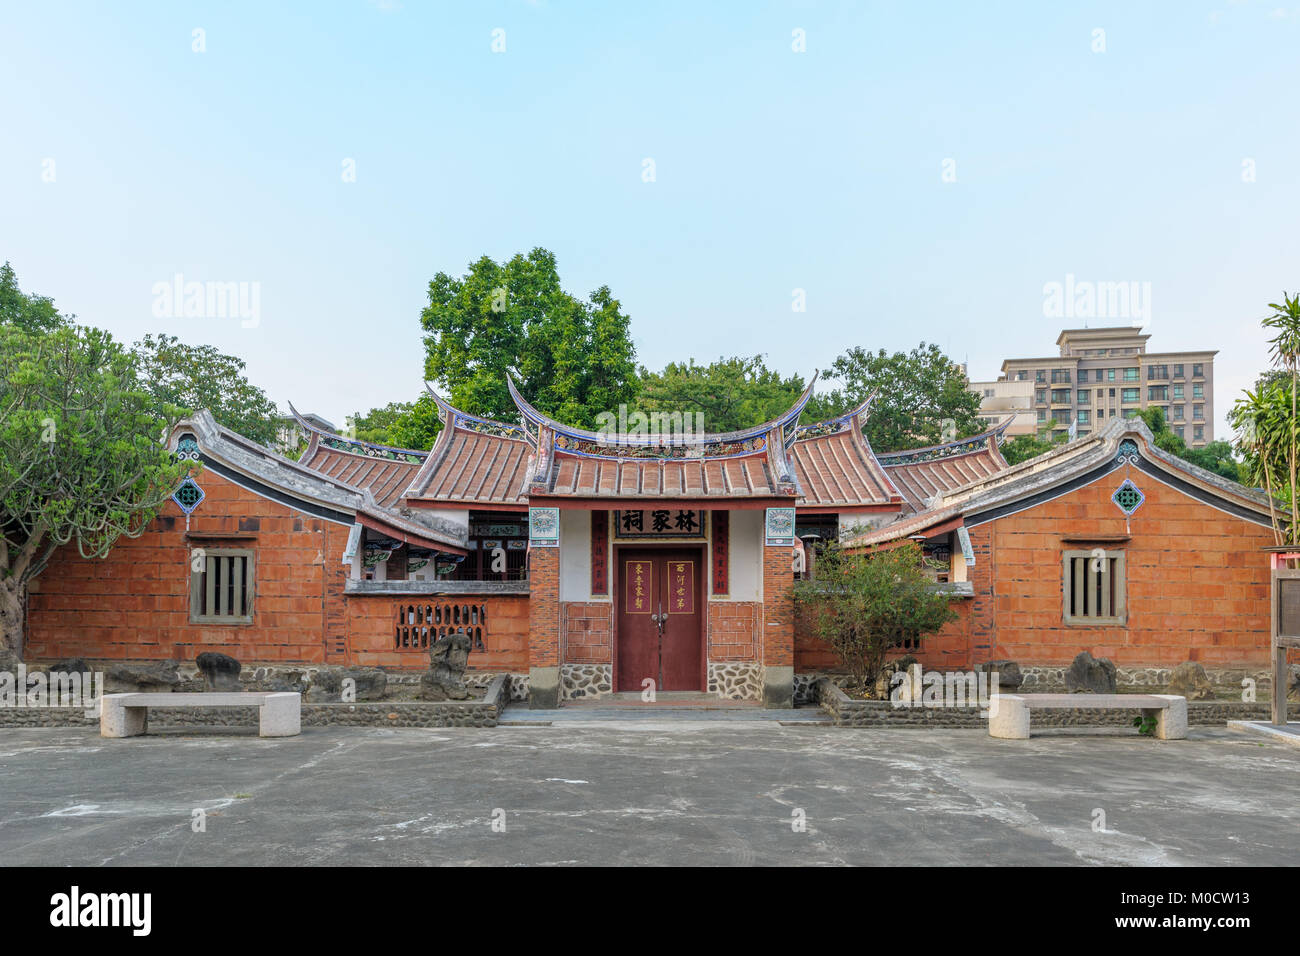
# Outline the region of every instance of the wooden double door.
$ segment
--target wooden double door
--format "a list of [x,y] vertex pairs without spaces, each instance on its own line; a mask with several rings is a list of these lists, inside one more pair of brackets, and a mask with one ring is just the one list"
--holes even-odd
[[702,549],[618,549],[616,691],[643,691],[649,678],[658,691],[701,691],[705,689],[704,616],[705,604]]

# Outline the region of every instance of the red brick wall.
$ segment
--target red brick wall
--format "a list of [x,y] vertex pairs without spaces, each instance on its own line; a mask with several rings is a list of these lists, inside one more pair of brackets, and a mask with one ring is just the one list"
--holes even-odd
[[1128,605],[1127,627],[1064,627],[1062,617],[1062,550],[1089,550],[1088,544],[1061,544],[1061,535],[1125,534],[1125,520],[1109,497],[1123,479],[1116,472],[1066,496],[993,522],[995,596],[992,601],[992,624],[997,643],[991,656],[1032,664],[1065,663],[1081,650],[1110,658],[1118,665],[1171,666],[1190,659],[1211,667],[1266,666],[1269,646],[1269,558],[1261,549],[1273,544],[1270,530],[1223,513],[1137,472],[1132,477],[1147,498],[1131,520],[1131,541],[1125,544]]
[[[1125,517],[1109,498],[1124,476],[1115,472],[1064,496],[969,530],[977,565],[967,571],[976,597],[952,603],[961,618],[925,640],[917,656],[927,668],[964,669],[987,660],[1008,658],[1030,666],[1066,666],[1082,649],[1109,658],[1120,666],[1172,666],[1189,659],[1211,668],[1264,668],[1269,662],[1268,556],[1261,549],[1273,543],[1269,529],[1226,514],[1136,471],[1131,477],[1147,497],[1125,530]],[[1063,620],[1063,551],[1092,549],[1093,543],[1063,543],[1062,537],[1132,534],[1125,545],[1095,545],[1125,552],[1128,614],[1127,627],[1065,627]],[[821,642],[802,633],[797,640],[797,669],[836,668],[837,662]]]
[[596,663],[612,663],[612,628],[611,624],[612,602],[564,602],[561,606],[561,613],[563,640],[563,659],[565,663],[575,664]]
[[762,663],[766,666],[792,666],[794,662],[794,644],[792,547],[763,546],[763,596]]
[[754,602],[737,602],[709,601],[708,606],[707,626],[708,640],[708,660],[717,662],[726,661],[752,661],[758,659],[758,650],[761,643],[760,630],[762,618],[762,605]]
[[428,648],[397,648],[395,638],[400,612],[412,607],[461,607],[461,620],[471,619],[466,608],[482,608],[485,623],[483,636],[484,650],[471,651],[467,667],[472,670],[524,672],[528,667],[529,595],[390,595],[349,595],[346,600],[348,647],[347,662],[359,666],[378,666],[390,669],[425,670],[429,667]]
[[[62,547],[30,588],[26,656],[39,661],[75,656],[91,659],[192,659],[202,651],[222,651],[243,661],[323,663],[326,635],[338,633],[339,597],[331,593],[348,528],[322,519],[313,518],[245,490],[209,470],[197,478],[207,496],[189,521],[192,532],[254,533],[255,539],[185,541],[186,518],[172,501],[139,538],[120,540],[104,560],[82,560],[74,547]],[[244,625],[189,624],[190,546],[254,548],[256,586],[253,624]],[[333,615],[324,613],[328,602]]]
[[529,606],[529,667],[556,667],[560,662],[559,548],[539,547],[531,549],[529,556],[530,601]]

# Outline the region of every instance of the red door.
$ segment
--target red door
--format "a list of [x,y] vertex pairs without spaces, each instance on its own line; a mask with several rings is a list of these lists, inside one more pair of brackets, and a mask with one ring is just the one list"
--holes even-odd
[[702,555],[700,550],[619,550],[617,691],[643,691],[645,679],[652,679],[657,691],[700,691],[704,689]]

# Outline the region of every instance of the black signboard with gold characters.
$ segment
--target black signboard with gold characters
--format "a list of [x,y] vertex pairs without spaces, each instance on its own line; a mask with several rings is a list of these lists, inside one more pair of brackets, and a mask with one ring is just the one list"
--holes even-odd
[[614,534],[616,539],[696,538],[701,540],[705,535],[706,512],[702,510],[673,509],[635,511],[619,510],[614,512]]

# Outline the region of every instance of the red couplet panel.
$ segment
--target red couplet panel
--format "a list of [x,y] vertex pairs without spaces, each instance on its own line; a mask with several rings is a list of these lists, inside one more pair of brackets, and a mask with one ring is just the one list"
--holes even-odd
[[616,691],[643,691],[646,678],[653,680],[656,688],[663,691],[699,691],[704,689],[703,593],[702,550],[686,550],[620,550],[618,556],[618,635]]

